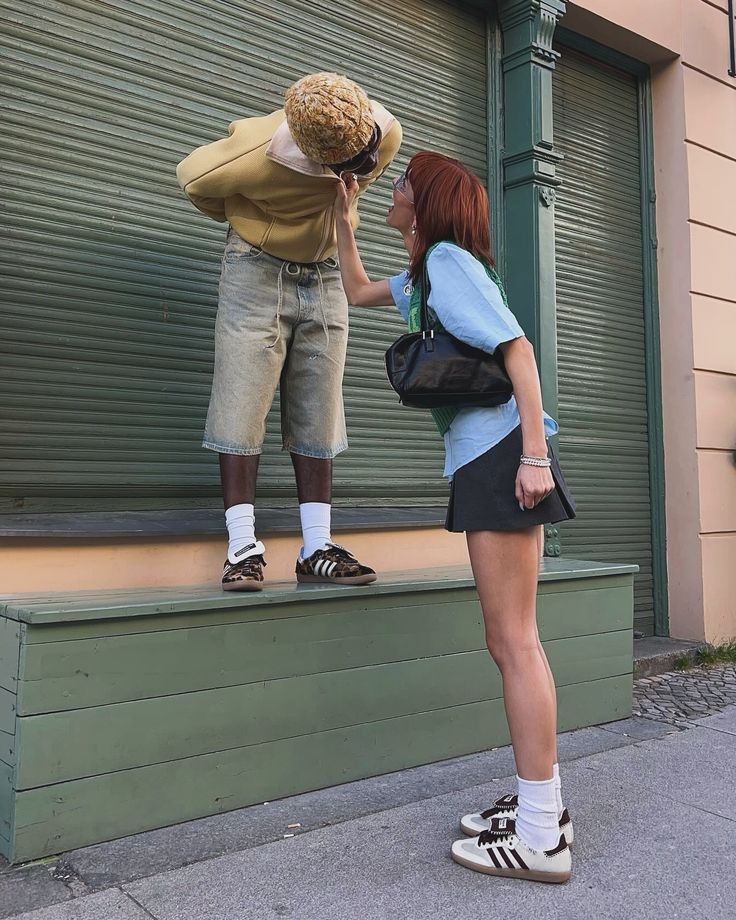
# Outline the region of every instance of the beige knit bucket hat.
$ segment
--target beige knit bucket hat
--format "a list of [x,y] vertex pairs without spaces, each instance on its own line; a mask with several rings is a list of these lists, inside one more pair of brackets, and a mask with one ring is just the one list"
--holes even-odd
[[344,76],[334,73],[322,72],[303,77],[291,86],[286,94],[285,109],[289,129],[296,144],[307,157],[315,162],[330,165],[342,163],[357,155],[369,143],[375,124],[370,102],[366,94],[356,83]]

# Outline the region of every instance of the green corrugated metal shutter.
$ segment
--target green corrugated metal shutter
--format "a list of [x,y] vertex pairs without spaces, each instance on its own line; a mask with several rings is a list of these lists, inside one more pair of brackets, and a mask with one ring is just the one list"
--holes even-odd
[[[174,166],[195,146],[225,135],[229,120],[278,108],[285,86],[303,73],[326,68],[348,72],[403,120],[406,141],[394,175],[414,150],[429,146],[461,156],[483,176],[486,170],[486,23],[483,15],[437,0],[394,3],[366,0],[239,2],[224,0],[48,0],[40,5],[0,0],[5,25],[0,42],[6,102],[2,146],[4,302],[0,331],[3,441],[0,488],[5,497],[65,498],[67,507],[104,495],[103,508],[123,496],[139,496],[149,506],[169,495],[185,504],[218,493],[216,460],[199,446],[209,393],[216,290],[225,229],[196,213],[175,184]],[[352,449],[336,464],[336,493],[346,501],[435,500],[447,492],[441,478],[442,446],[426,414],[401,409],[385,381],[381,360],[386,346],[403,328],[393,310],[353,313],[351,347],[345,384]],[[400,271],[406,259],[396,237],[384,224],[391,189],[388,175],[364,202],[361,238],[369,269],[377,275]],[[261,497],[277,501],[293,494],[289,459],[280,454],[274,414],[260,477]]]
[[560,450],[566,473],[578,502],[579,518],[562,529],[563,552],[576,557],[635,563],[641,567],[635,582],[635,627],[649,633],[653,631],[652,548],[646,384],[640,181],[640,152],[636,79],[563,48],[554,79],[555,146],[565,156],[557,172],[563,182],[556,199],[557,296]]

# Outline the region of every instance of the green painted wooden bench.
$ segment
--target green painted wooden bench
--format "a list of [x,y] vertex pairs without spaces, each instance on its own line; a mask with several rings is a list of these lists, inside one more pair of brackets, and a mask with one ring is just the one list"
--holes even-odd
[[[0,851],[14,863],[296,793],[468,753],[508,742],[499,675],[485,648],[479,607],[469,570],[461,567],[387,577],[367,588],[276,585],[261,594],[223,594],[217,588],[16,596],[0,602]],[[626,717],[631,707],[633,577],[636,567],[553,559],[546,562],[539,582],[540,629],[559,688],[560,729],[564,730]]]

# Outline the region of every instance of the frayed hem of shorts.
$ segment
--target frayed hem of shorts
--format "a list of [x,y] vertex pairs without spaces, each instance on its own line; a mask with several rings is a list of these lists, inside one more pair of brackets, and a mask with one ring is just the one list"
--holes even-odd
[[349,446],[347,442],[343,442],[334,449],[323,451],[319,451],[304,449],[292,445],[282,444],[283,451],[302,456],[318,459],[332,459],[339,454],[347,450]]
[[249,456],[260,455],[262,452],[262,448],[255,448],[251,449],[247,448],[243,449],[224,446],[213,443],[214,442],[202,441],[202,447],[218,453],[245,456]]

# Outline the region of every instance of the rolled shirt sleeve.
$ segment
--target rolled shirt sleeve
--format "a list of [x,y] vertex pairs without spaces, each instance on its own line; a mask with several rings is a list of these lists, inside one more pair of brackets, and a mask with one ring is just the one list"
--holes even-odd
[[408,321],[412,287],[409,279],[408,272],[405,271],[389,279],[389,285],[393,300],[397,308],[405,321]]
[[441,243],[429,255],[428,270],[431,287],[428,304],[444,328],[455,337],[479,349],[493,353],[499,345],[521,337],[525,334],[514,315],[504,303],[499,288],[487,274],[482,263],[468,252],[451,243]]

